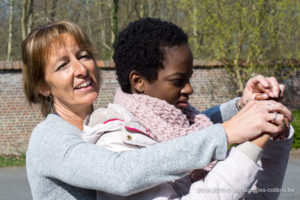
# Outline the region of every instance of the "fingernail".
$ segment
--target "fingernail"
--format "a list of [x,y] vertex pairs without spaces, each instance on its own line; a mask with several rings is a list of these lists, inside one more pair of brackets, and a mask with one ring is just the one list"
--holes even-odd
[[263,96],[264,98],[268,98],[268,95],[264,93]]

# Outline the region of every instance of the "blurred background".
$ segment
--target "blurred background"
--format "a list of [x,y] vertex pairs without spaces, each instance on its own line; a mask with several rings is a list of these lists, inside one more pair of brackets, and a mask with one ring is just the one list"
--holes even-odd
[[110,60],[112,55],[112,45],[118,32],[124,28],[131,21],[145,17],[155,17],[170,21],[183,28],[188,35],[191,48],[195,59],[214,60],[222,61],[227,65],[234,65],[237,69],[233,70],[240,88],[245,78],[260,70],[262,66],[272,66],[272,69],[264,70],[263,73],[274,73],[275,68],[282,68],[282,65],[288,66],[299,65],[300,50],[299,46],[300,32],[300,0],[294,0],[176,0],[62,0],[0,0],[0,25],[1,29],[0,36],[0,60],[21,60],[20,43],[35,26],[58,20],[65,19],[72,21],[78,24],[88,33],[98,52],[98,58],[104,60]]

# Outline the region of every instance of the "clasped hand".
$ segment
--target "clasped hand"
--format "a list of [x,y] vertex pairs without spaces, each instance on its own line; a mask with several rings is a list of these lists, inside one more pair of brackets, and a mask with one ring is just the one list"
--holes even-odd
[[278,100],[283,96],[285,88],[284,85],[279,84],[275,77],[270,77],[267,78],[261,75],[259,75],[250,79],[247,83],[242,96],[238,104],[239,109],[240,111],[231,119],[223,123],[223,126],[227,134],[229,144],[235,143],[239,143],[250,140],[262,147],[270,137],[283,139],[289,135],[289,124],[292,120],[292,112]]

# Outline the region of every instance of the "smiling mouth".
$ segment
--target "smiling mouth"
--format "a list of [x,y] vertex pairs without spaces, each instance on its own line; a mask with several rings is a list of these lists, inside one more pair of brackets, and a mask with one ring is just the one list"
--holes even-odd
[[88,86],[92,85],[92,80],[90,79],[88,80],[85,82],[84,82],[76,87],[75,88],[75,89],[79,89],[88,87]]

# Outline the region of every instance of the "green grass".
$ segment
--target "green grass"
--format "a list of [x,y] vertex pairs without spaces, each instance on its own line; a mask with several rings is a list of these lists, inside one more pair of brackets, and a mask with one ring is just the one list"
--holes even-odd
[[293,112],[293,120],[292,125],[295,130],[295,133],[293,143],[293,148],[300,148],[300,110],[297,110]]
[[0,167],[19,166],[24,166],[25,164],[25,155],[16,156],[10,155],[12,156],[0,156]]

